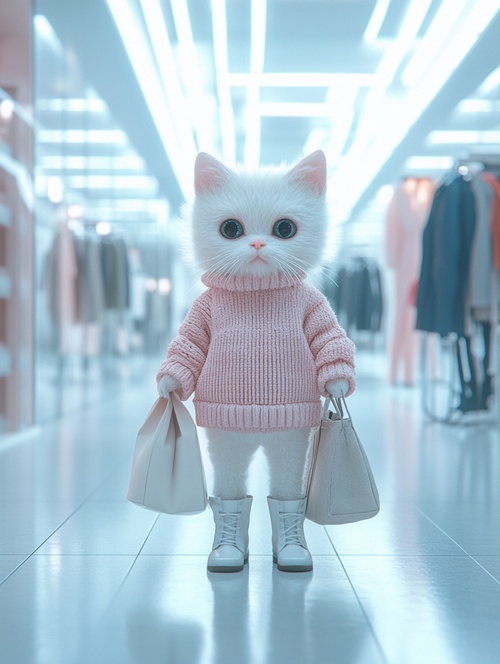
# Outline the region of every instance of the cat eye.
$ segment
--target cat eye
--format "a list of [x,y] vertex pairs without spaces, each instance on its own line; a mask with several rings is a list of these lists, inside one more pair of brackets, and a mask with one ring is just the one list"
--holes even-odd
[[296,234],[297,230],[297,225],[292,220],[286,219],[280,219],[274,224],[273,229],[273,234],[277,237],[281,239],[290,239]]
[[220,230],[221,235],[227,239],[236,239],[244,234],[244,230],[242,225],[239,221],[232,219],[228,219],[222,223],[219,230]]

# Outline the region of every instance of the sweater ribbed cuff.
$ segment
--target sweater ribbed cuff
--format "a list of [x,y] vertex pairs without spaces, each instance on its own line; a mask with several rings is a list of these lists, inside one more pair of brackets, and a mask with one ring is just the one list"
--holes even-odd
[[173,362],[170,360],[166,360],[161,365],[156,377],[157,383],[158,384],[163,376],[168,375],[178,380],[181,386],[176,391],[181,400],[187,400],[195,390],[195,383],[193,375],[190,370],[179,363]]
[[349,385],[349,390],[345,396],[349,396],[356,390],[356,383],[355,374],[352,365],[342,362],[337,362],[331,365],[323,366],[318,373],[318,387],[322,396],[325,397],[329,396],[326,387],[327,381],[334,380],[345,379]]

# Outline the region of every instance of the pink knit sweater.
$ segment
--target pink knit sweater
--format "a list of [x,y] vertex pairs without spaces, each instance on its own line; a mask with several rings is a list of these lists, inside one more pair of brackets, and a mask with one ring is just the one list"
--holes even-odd
[[350,395],[355,390],[354,344],[348,339],[323,295],[304,282],[304,275],[292,279],[283,275],[259,278],[246,276],[218,277],[204,275],[202,282],[210,288],[195,300],[170,347],[157,375],[158,382],[166,374],[177,379],[182,386],[176,391],[184,401],[195,391],[194,402],[197,422],[200,426],[240,432],[266,432],[313,427],[319,424],[321,413],[320,395],[326,396],[325,384],[332,379],[347,379]]

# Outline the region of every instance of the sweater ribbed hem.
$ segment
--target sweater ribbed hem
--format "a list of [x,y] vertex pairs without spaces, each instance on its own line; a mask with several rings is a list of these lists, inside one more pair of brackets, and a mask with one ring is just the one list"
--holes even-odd
[[194,399],[196,418],[198,426],[242,433],[262,433],[274,431],[282,431],[307,428],[319,426],[322,412],[321,402],[275,405],[236,405],[216,404],[208,402],[204,402]]

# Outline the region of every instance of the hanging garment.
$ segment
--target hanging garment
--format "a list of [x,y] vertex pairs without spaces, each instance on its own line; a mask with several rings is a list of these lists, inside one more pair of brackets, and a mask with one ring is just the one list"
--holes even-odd
[[475,337],[476,341],[482,340],[482,358],[477,357],[474,352],[473,339],[469,336],[459,338],[457,344],[457,362],[461,393],[457,410],[464,412],[487,410],[490,397],[493,393],[493,382],[490,370],[491,344],[491,322],[478,323],[478,333]]
[[348,333],[352,330],[378,332],[381,328],[383,312],[383,301],[382,282],[380,269],[373,259],[359,257],[352,259],[339,270],[335,278],[335,285],[325,284],[323,291],[339,320]]
[[492,250],[491,227],[492,208],[494,201],[494,192],[490,185],[479,176],[474,176],[471,181],[471,186],[475,201],[475,230],[471,250],[469,280],[466,302],[466,330],[469,335],[472,331],[470,315],[473,310],[475,319],[489,320],[491,315],[493,260]]
[[435,189],[435,183],[427,178],[406,178],[395,190],[388,209],[386,224],[385,244],[387,265],[394,273],[394,294],[392,328],[389,340],[389,381],[396,384],[399,366],[403,367],[405,384],[412,385],[414,378],[414,369],[418,352],[418,335],[415,331],[415,310],[416,284],[418,280],[421,261],[422,234],[428,217]]
[[494,199],[491,212],[491,227],[493,250],[493,263],[496,270],[500,270],[500,180],[491,173],[485,172],[481,176],[492,188],[494,192]]
[[83,324],[100,323],[104,309],[104,287],[100,246],[96,238],[87,236],[76,240],[76,245],[78,258],[79,280],[79,319]]
[[356,266],[352,276],[352,284],[351,297],[354,308],[354,322],[355,328],[359,331],[367,331],[376,332],[380,330],[383,310],[382,290],[381,283],[380,271],[377,265],[371,260],[363,258],[356,259]]
[[105,298],[105,304],[107,309],[120,310],[124,310],[128,309],[130,304],[129,285],[129,270],[127,252],[125,243],[121,238],[113,237],[107,237],[102,243],[101,251]]
[[62,222],[59,226],[47,259],[45,274],[45,291],[47,295],[47,305],[52,319],[57,328],[59,351],[64,354],[71,352],[73,348],[73,328],[78,319],[79,303],[79,277],[77,252],[74,237],[66,223]]
[[475,226],[475,204],[470,182],[458,175],[449,182],[445,182],[436,191],[427,224],[424,230],[422,241],[422,260],[417,297],[417,329],[429,332],[436,332],[443,336],[453,332],[460,336],[465,336],[465,303],[469,279],[470,258]]

